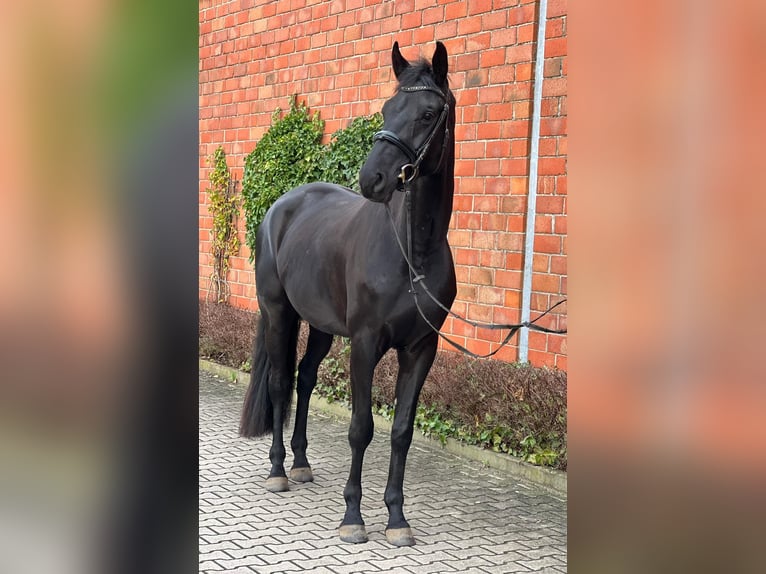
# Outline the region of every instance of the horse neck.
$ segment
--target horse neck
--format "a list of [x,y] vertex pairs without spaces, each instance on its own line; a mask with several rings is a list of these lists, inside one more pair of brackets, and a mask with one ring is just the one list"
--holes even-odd
[[[440,173],[416,178],[411,185],[410,197],[411,211],[410,222],[413,264],[417,267],[421,266],[430,255],[446,243],[452,210],[454,189],[454,152],[448,149],[444,170]],[[403,237],[406,237],[406,202],[403,196],[396,206],[398,225]]]

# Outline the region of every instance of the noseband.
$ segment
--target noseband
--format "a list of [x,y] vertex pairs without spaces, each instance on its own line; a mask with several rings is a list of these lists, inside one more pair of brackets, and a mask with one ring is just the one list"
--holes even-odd
[[449,112],[449,103],[445,94],[437,88],[424,85],[405,87],[398,88],[403,92],[411,92],[430,91],[439,95],[444,101],[444,105],[438,119],[424,143],[416,151],[394,132],[387,130],[381,130],[374,134],[373,141],[383,141],[393,144],[406,155],[410,163],[404,164],[398,177],[403,184],[410,183],[418,176],[420,166],[428,151],[438,129],[445,123],[444,137],[440,156],[436,170],[437,172],[442,163],[449,138],[449,127],[446,123]]

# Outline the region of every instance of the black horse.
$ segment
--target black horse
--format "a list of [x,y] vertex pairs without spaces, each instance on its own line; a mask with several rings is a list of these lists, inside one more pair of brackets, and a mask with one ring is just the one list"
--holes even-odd
[[344,493],[347,508],[339,530],[341,540],[356,543],[368,541],[360,510],[363,455],[372,438],[371,385],[375,366],[389,348],[397,349],[399,368],[388,480],[384,498],[390,515],[385,534],[389,542],[400,547],[416,543],[403,513],[403,479],[419,394],[436,355],[438,336],[426,321],[439,328],[447,312],[428,299],[412,297],[420,289],[406,262],[396,236],[408,238],[409,258],[417,273],[428,278],[428,289],[448,308],[456,295],[454,266],[447,238],[453,202],[455,99],[448,86],[447,50],[439,41],[430,64],[425,59],[411,65],[393,44],[392,66],[399,84],[396,94],[383,105],[384,129],[376,134],[374,145],[359,175],[362,197],[343,187],[327,183],[313,183],[293,189],[276,201],[264,218],[256,237],[256,285],[261,318],[256,333],[251,378],[240,422],[240,434],[248,438],[273,432],[270,460],[272,465],[265,487],[272,492],[288,490],[282,429],[288,418],[296,363],[296,341],[301,318],[310,325],[306,354],[298,365],[296,422],[291,444],[295,459],[289,477],[299,483],[314,480],[306,454],[306,429],[309,398],[316,382],[318,366],[329,351],[334,334],[351,338],[352,417],[348,436],[352,454],[350,474]]

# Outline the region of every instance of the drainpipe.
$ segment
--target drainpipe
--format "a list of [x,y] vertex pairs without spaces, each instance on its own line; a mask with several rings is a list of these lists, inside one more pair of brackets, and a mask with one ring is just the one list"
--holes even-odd
[[[530,166],[528,182],[529,183],[523,273],[521,315],[521,322],[530,320],[533,262],[538,171],[539,144],[542,90],[543,83],[545,38],[547,14],[547,0],[540,0],[539,9],[534,81],[532,124],[530,148]],[[529,332],[528,328],[521,328],[519,336],[519,362],[528,362],[528,340]]]

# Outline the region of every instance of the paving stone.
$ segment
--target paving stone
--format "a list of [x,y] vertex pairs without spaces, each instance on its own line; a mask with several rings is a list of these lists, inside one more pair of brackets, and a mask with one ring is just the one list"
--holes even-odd
[[[225,572],[260,573],[309,571],[327,574],[378,572],[424,573],[451,572],[566,572],[566,502],[538,487],[421,443],[411,447],[405,479],[405,513],[414,531],[416,546],[395,549],[384,540],[387,511],[383,502],[390,452],[390,437],[378,430],[364,458],[362,510],[370,542],[356,546],[340,542],[337,530],[345,508],[342,492],[349,475],[350,453],[347,438],[348,426],[323,413],[310,413],[308,429],[309,456],[316,479],[311,484],[289,483],[290,491],[270,494],[262,485],[269,469],[270,436],[247,441],[238,437],[237,428],[244,387],[200,373],[200,502],[199,506],[200,572]],[[289,444],[293,429],[286,429],[287,469],[293,464]]]

